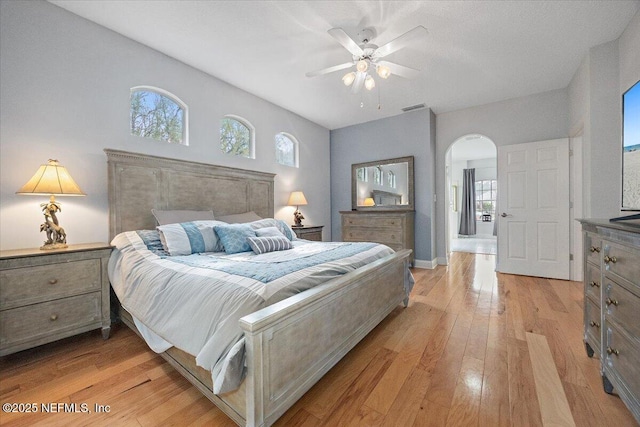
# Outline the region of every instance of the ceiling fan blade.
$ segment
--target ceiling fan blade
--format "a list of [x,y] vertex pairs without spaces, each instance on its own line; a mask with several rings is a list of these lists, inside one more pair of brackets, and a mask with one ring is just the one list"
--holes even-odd
[[397,75],[408,79],[416,77],[420,71],[420,70],[415,69],[387,61],[379,61],[376,63],[380,66],[387,66],[393,75]]
[[332,28],[327,32],[335,39],[353,55],[355,55],[359,57],[365,55],[361,47],[352,39],[340,28]]
[[305,73],[307,77],[313,77],[322,75],[330,73],[344,69],[352,67],[354,64],[353,62],[348,62],[350,63],[346,63],[330,67],[315,71]]
[[354,94],[358,93],[361,89],[363,87],[366,76],[366,73],[362,72],[356,72],[356,78],[354,82],[352,83],[351,92]]
[[390,54],[407,46],[414,40],[429,33],[426,28],[422,26],[418,26],[384,45],[380,47],[374,52],[373,56],[377,58],[381,58]]

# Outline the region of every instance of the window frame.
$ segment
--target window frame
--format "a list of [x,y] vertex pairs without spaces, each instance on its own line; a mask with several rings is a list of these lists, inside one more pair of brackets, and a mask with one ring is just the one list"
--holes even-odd
[[[145,139],[149,139],[155,141],[185,146],[189,146],[189,110],[187,104],[174,94],[164,89],[152,86],[144,85],[130,87],[129,112],[129,131],[130,135]],[[182,142],[175,143],[162,139],[157,139],[150,137],[141,136],[133,133],[132,130],[131,100],[135,92],[152,92],[163,97],[167,98],[178,106],[183,111]]]
[[232,114],[227,114],[222,117],[220,121],[219,132],[219,136],[218,145],[221,152],[225,155],[232,155],[231,153],[225,152],[222,148],[221,142],[222,138],[222,120],[227,119],[235,120],[241,124],[249,130],[249,156],[246,156],[238,154],[233,156],[250,159],[255,159],[255,127],[246,119],[240,116]]
[[[279,132],[274,136],[274,140],[276,155],[276,163],[284,166],[291,167],[299,168],[299,142],[296,137],[286,132]],[[280,136],[287,138],[293,145],[293,165],[286,164],[279,162],[277,154],[278,150],[277,146],[278,140],[276,139]]]
[[[477,210],[478,201],[482,207],[485,202],[492,202],[492,211],[490,212],[491,218],[491,222],[495,221],[497,198],[497,179],[481,179],[474,182],[476,192],[475,190],[476,216],[476,221],[482,221],[482,215],[484,212],[484,210]],[[489,183],[489,198],[487,199],[483,198],[484,190],[484,185],[485,181]],[[495,192],[495,198],[491,198],[491,194]],[[481,189],[482,190],[478,191],[478,183]]]

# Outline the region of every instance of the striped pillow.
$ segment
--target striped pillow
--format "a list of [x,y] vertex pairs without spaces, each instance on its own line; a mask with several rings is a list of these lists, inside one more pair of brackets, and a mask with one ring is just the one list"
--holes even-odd
[[188,255],[193,253],[214,252],[223,251],[222,246],[213,228],[216,225],[224,223],[217,221],[193,221],[187,222],[162,225],[157,227],[163,247],[171,256]]
[[276,251],[280,251],[285,250],[292,249],[292,245],[290,240],[284,236],[265,236],[261,237],[247,237],[247,241],[254,253],[259,254]]

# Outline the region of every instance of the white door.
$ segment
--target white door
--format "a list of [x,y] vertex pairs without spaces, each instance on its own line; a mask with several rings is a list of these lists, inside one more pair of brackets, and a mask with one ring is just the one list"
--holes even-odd
[[570,270],[569,154],[569,139],[552,140],[498,147],[498,186],[496,218],[498,222],[498,256],[497,271],[508,273],[569,280]]

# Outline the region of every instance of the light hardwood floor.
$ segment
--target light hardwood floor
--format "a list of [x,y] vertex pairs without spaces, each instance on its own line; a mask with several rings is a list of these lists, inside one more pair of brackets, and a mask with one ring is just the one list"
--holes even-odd
[[[416,283],[408,309],[399,307],[353,350],[277,422],[277,426],[534,426],[541,425],[614,426],[619,427],[637,425],[619,398],[603,393],[597,360],[587,358],[582,341],[582,288],[580,283],[494,273],[494,256],[454,253],[451,265],[430,270],[413,270]],[[86,403],[92,412],[96,403],[110,406],[110,413],[0,414],[0,425],[185,426],[234,426],[232,422],[126,327],[116,327],[108,341],[102,341],[99,330],[0,359],[0,402],[55,403]]]

